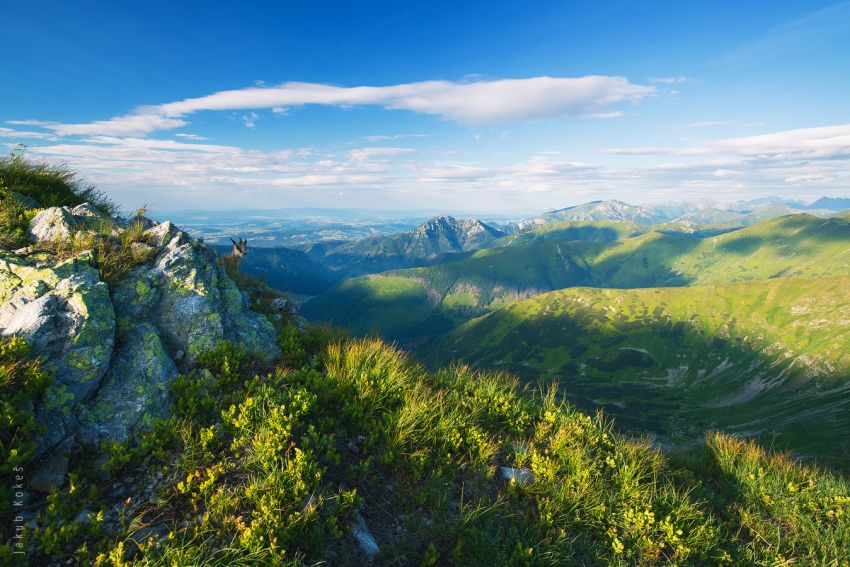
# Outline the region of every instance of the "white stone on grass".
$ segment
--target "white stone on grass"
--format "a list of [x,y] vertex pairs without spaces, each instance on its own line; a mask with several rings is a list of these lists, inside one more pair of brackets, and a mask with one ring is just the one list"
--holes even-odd
[[379,546],[369,530],[364,519],[358,513],[354,530],[354,535],[360,547],[367,556],[371,558],[378,554],[380,550]]
[[522,468],[500,467],[502,478],[507,481],[515,482],[518,484],[525,485],[533,483],[534,477],[533,472],[527,468]]

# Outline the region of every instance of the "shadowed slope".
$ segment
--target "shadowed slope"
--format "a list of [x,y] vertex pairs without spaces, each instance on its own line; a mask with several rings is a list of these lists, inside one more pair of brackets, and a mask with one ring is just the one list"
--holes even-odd
[[578,288],[553,292],[513,304],[469,322],[425,349],[422,358],[439,364],[456,357],[477,366],[507,369],[532,380],[542,376],[558,377],[572,399],[587,408],[601,406],[617,418],[619,424],[628,430],[653,432],[678,442],[701,437],[705,430],[718,427],[735,432],[767,436],[776,430],[782,442],[805,454],[847,459],[850,447],[834,434],[850,427],[850,301],[850,276],[816,279],[783,279],[715,286],[626,290]]
[[[514,244],[441,258],[439,263],[428,267],[395,271],[342,282],[303,306],[306,317],[348,326],[355,334],[375,330],[393,339],[439,334],[459,323],[516,300],[554,290],[577,286],[628,288],[713,284],[782,277],[820,277],[850,273],[850,223],[839,218],[822,219],[805,213],[776,219],[733,232],[701,239],[684,234],[651,232],[610,242],[587,242],[545,238],[527,241],[513,234]],[[395,301],[403,303],[410,308],[401,321],[383,308]]]

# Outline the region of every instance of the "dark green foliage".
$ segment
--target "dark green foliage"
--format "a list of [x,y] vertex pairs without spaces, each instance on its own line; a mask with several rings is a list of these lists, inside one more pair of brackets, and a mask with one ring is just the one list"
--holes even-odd
[[[35,448],[35,441],[40,429],[36,422],[33,410],[34,401],[44,396],[52,382],[52,378],[41,366],[38,360],[30,357],[30,348],[24,340],[18,337],[0,339],[0,456],[0,474],[9,474],[13,468],[27,463]],[[9,499],[4,499],[0,505],[8,506]]]
[[0,186],[0,248],[15,249],[25,246],[27,243],[27,228],[32,218],[37,211],[32,209],[28,210],[15,198],[9,192],[4,190]]
[[845,409],[850,395],[844,386],[850,375],[850,337],[844,323],[850,300],[844,291],[850,284],[850,277],[803,279],[781,279],[714,286],[628,290],[577,288],[548,293],[515,303],[466,324],[442,338],[420,348],[420,356],[436,367],[457,358],[480,368],[501,368],[532,382],[543,376],[557,378],[569,393],[571,400],[587,412],[603,406],[623,430],[638,433],[651,432],[669,443],[690,444],[702,438],[708,429],[745,433],[841,468],[847,468],[848,446],[835,432],[850,426],[850,416]]

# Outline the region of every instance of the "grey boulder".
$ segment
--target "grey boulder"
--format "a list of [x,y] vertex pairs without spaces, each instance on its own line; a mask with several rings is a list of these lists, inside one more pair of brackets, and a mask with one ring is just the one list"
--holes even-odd
[[30,222],[28,233],[33,240],[38,241],[49,242],[69,238],[73,232],[76,222],[73,213],[66,207],[52,207],[39,211]]

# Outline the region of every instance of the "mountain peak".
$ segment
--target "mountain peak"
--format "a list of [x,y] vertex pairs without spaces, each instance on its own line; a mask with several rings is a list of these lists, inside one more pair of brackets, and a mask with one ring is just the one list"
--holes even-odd
[[615,221],[630,221],[645,224],[653,224],[667,220],[651,209],[640,206],[632,205],[616,199],[602,201],[598,200],[545,213],[542,217],[551,220],[590,221],[608,220]]

